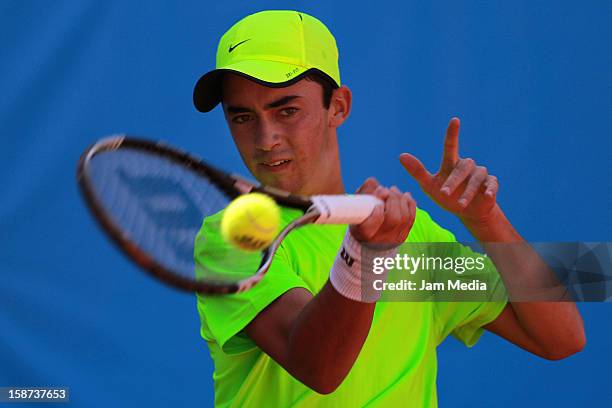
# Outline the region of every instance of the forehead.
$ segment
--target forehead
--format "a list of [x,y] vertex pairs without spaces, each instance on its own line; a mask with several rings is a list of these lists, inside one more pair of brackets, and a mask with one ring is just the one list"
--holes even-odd
[[300,99],[308,101],[318,101],[321,97],[321,86],[316,82],[303,79],[289,86],[283,87],[271,87],[263,85],[252,80],[239,75],[229,73],[224,75],[222,86],[222,102],[224,105],[239,106],[263,106],[286,96],[298,96]]

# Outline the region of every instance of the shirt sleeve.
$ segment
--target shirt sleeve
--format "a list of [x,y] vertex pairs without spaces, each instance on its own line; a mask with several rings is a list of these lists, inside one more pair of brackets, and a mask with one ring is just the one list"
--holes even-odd
[[[277,298],[289,290],[296,287],[308,288],[302,279],[293,271],[281,245],[274,257],[270,268],[262,280],[248,291],[236,294],[224,295],[197,295],[197,305],[201,323],[201,335],[207,342],[216,342],[225,353],[232,354],[241,353],[256,346],[242,331],[258,314]],[[223,266],[227,265],[227,260],[231,258],[233,271],[244,275],[251,274],[257,270],[260,259],[258,252],[249,254],[232,248],[221,238],[218,219],[221,217],[214,216],[205,220],[196,238],[194,249],[194,255],[196,271],[204,269],[208,271],[221,271],[222,266],[218,259],[224,259]]]
[[439,336],[439,344],[450,334],[467,346],[471,347],[475,345],[484,332],[483,326],[491,322],[497,318],[508,302],[494,301],[490,302],[435,302],[435,326],[437,327]]
[[[450,334],[469,347],[474,346],[484,331],[483,326],[491,322],[497,318],[507,304],[507,293],[499,274],[490,258],[486,257],[484,272],[489,276],[488,282],[489,286],[488,293],[488,298],[495,301],[487,301],[471,302],[467,301],[449,302],[436,301],[433,305],[433,313],[434,325],[437,329],[439,344]],[[455,236],[449,231],[436,224],[424,210],[418,210],[417,217],[422,217],[419,225],[422,242],[457,242]],[[468,247],[457,243],[453,248],[453,256],[472,257],[479,255]]]

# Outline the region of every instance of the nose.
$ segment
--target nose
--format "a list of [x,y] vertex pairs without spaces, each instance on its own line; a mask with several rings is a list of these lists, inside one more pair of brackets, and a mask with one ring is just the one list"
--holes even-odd
[[255,143],[255,147],[260,150],[265,151],[270,151],[279,146],[281,141],[280,133],[274,123],[269,118],[263,118],[258,121],[258,127],[256,132]]

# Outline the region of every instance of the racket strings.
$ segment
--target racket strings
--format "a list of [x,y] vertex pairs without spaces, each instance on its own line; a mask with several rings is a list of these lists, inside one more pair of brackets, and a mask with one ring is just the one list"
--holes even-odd
[[[90,161],[90,172],[95,193],[110,218],[116,225],[120,225],[128,238],[143,250],[159,264],[177,274],[190,279],[195,279],[194,250],[194,241],[204,219],[221,211],[229,202],[226,196],[209,180],[188,168],[163,157],[128,149],[121,149],[99,153]],[[210,252],[218,254],[218,249],[210,248]]]

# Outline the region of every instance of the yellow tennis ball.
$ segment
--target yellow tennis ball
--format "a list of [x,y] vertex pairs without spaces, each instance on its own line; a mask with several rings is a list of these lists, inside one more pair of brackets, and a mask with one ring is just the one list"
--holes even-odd
[[276,236],[279,228],[280,220],[280,209],[274,200],[265,194],[259,193],[249,193],[251,194],[242,195],[231,202],[229,206],[225,209],[221,222],[221,232],[224,239],[239,248],[249,251],[257,251],[266,248]]

